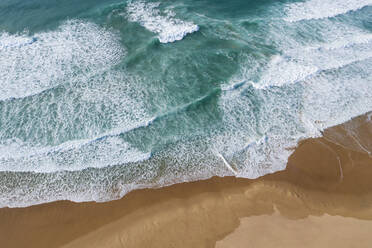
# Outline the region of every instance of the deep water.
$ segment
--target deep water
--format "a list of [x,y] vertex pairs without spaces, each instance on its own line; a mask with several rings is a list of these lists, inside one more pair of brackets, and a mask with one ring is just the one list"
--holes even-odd
[[134,189],[146,187],[156,187],[184,181],[198,180],[216,175],[221,176],[231,175],[253,178],[284,169],[292,148],[301,139],[318,136],[326,128],[372,110],[372,0],[309,0],[305,1],[241,0],[187,0],[159,1],[137,0],[130,1],[106,0],[1,0],[0,5],[0,206],[23,206],[64,199],[76,201],[103,201],[115,199]]

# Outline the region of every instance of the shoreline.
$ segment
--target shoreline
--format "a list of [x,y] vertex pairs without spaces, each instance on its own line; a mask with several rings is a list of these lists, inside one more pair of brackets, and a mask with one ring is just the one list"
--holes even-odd
[[[290,157],[285,170],[266,175],[257,179],[246,179],[231,177],[220,178],[216,177],[201,181],[182,183],[160,188],[134,190],[118,200],[102,203],[89,202],[79,203],[60,201],[22,208],[0,208],[0,243],[6,247],[135,247],[243,247],[248,242],[260,247],[297,247],[302,244],[295,236],[305,235],[303,239],[309,246],[302,247],[329,247],[329,241],[336,247],[347,247],[354,242],[358,242],[358,247],[367,247],[372,241],[366,231],[372,229],[372,158],[369,151],[372,151],[372,124],[368,113],[340,125],[325,130],[321,138],[308,139],[301,142]],[[316,235],[317,239],[306,239],[308,233]],[[266,240],[260,240],[263,235]]]

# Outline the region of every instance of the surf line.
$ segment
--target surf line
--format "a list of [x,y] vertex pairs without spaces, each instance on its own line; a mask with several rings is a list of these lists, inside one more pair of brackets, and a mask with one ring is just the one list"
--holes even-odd
[[235,175],[237,175],[238,174],[236,170],[229,164],[222,154],[217,152],[217,156],[220,157],[223,162],[228,169],[229,170]]

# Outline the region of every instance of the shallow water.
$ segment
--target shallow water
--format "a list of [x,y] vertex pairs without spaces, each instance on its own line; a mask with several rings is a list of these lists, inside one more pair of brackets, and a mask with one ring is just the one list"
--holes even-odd
[[372,0],[332,1],[328,0],[288,1],[209,1],[205,0],[149,1],[108,1],[86,0],[82,1],[4,0],[0,5],[0,206],[24,206],[63,199],[78,201],[103,201],[115,199],[136,188],[163,186],[177,182],[196,180],[216,175],[222,176],[231,175],[253,178],[284,169],[292,148],[301,139],[320,135],[323,129],[346,121],[353,117],[372,110]]

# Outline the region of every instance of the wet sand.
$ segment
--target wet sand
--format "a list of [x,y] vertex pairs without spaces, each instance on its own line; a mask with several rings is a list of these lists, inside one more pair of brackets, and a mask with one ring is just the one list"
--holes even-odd
[[75,203],[63,201],[22,208],[11,209],[7,208],[0,209],[0,247],[49,247],[113,247],[232,247],[236,248],[243,247],[265,248],[276,247],[372,247],[372,159],[369,151],[372,151],[372,122],[367,114],[342,125],[325,130],[323,138],[309,139],[301,142],[289,159],[286,170],[252,180],[229,177],[179,184],[163,188],[139,190],[130,193],[120,200],[104,203]]

